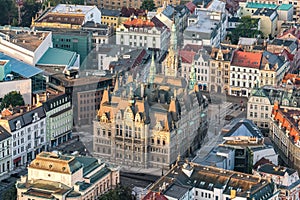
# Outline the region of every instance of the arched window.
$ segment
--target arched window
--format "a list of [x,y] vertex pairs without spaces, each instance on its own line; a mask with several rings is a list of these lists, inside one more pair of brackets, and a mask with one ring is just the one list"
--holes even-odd
[[116,128],[116,135],[119,135],[119,125],[117,123]]
[[120,127],[119,135],[122,136],[123,129],[121,124]]
[[128,133],[130,138],[132,135],[132,128],[129,126]]

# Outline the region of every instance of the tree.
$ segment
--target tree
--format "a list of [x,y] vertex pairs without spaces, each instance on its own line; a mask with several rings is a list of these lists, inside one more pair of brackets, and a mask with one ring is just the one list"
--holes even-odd
[[263,33],[259,30],[256,28],[258,28],[257,25],[258,19],[254,19],[249,16],[245,16],[241,18],[241,24],[240,24],[233,30],[231,36],[230,34],[231,40],[231,41],[233,44],[237,44],[239,40],[239,37],[255,38],[259,36],[262,38],[263,37]]
[[142,3],[141,7],[139,8],[144,10],[153,11],[155,9],[155,5],[153,0],[144,0]]
[[0,6],[1,4],[0,13],[1,11],[0,20],[0,25],[10,25],[15,17],[16,20],[17,18],[17,8],[15,2],[16,1],[8,0],[0,0]]
[[21,9],[22,17],[21,26],[28,27],[32,26],[31,25],[32,17],[36,17],[35,16],[39,11],[42,7],[42,4],[33,0],[26,0],[24,3],[22,8]]
[[17,199],[17,191],[15,185],[13,185],[13,186],[6,190],[2,195],[3,200],[13,200]]
[[98,200],[129,200],[133,199],[132,192],[131,188],[130,188],[126,186],[118,185],[116,188],[101,196]]
[[16,91],[12,91],[10,92],[4,96],[3,100],[2,101],[0,106],[0,110],[4,110],[2,109],[7,108],[11,105],[13,107],[17,106],[21,106],[25,105],[24,100],[21,94],[19,94],[21,93]]

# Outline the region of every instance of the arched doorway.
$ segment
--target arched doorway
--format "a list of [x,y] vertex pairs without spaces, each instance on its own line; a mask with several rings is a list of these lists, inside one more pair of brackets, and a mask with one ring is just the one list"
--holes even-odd
[[213,85],[211,85],[211,91],[209,92],[215,92],[215,86]]
[[221,86],[218,86],[217,89],[217,93],[222,93],[222,89]]

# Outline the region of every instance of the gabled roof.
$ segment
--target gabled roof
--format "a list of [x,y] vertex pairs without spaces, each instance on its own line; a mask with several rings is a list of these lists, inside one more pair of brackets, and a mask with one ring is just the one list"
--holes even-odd
[[0,142],[10,137],[11,137],[11,135],[5,128],[0,125]]
[[297,171],[295,170],[294,169],[281,166],[275,166],[274,164],[270,164],[268,163],[263,165],[262,165],[259,167],[258,167],[257,171],[260,172],[271,174],[275,175],[284,176],[285,173],[288,173],[288,175],[291,175]]
[[181,50],[180,49],[179,54],[181,58],[181,60],[183,63],[187,63],[192,64],[194,59],[194,57],[196,53],[196,52],[193,51]]
[[155,25],[152,21],[148,20],[138,19],[134,18],[136,19],[130,19],[130,18],[124,22],[123,21],[123,25],[127,28],[131,27],[136,28],[134,27],[143,28],[147,27],[150,28],[155,26]]
[[189,2],[185,4],[185,5],[192,14],[195,10],[196,6],[193,2]]
[[235,51],[233,54],[232,60],[231,62],[231,66],[237,66],[244,67],[255,68],[259,69],[261,65],[262,59],[262,53],[258,52],[249,52],[239,51]]
[[247,120],[241,120],[231,128],[223,137],[233,137],[246,136],[250,137],[263,138],[263,136],[261,132],[251,121]]

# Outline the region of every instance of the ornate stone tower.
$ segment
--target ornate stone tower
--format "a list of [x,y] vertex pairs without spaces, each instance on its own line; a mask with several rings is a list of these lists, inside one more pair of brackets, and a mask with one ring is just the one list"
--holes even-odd
[[191,70],[189,78],[189,89],[192,90],[193,90],[195,86],[197,81],[196,78],[195,67],[193,63],[191,69]]
[[165,60],[163,64],[164,70],[164,75],[167,76],[177,77],[178,67],[179,62],[177,48],[177,43],[176,28],[175,23],[174,21],[172,27],[171,32],[171,36],[170,40],[169,53]]

